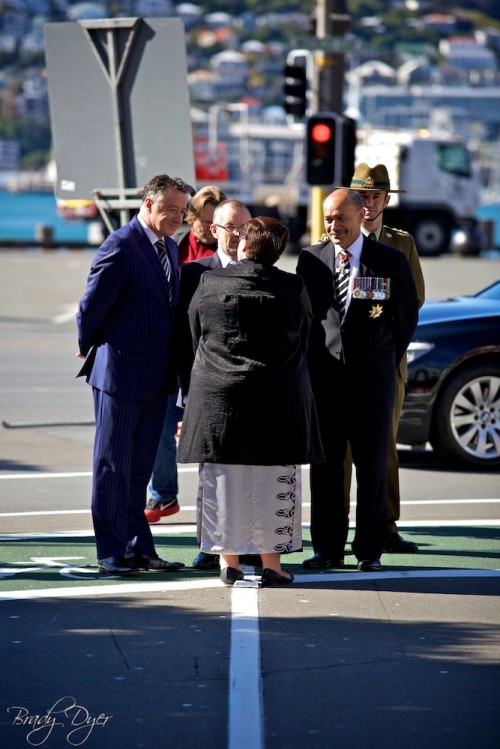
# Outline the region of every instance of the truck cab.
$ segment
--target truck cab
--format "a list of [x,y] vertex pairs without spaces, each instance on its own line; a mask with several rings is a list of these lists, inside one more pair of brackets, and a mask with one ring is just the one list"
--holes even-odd
[[371,165],[382,162],[387,166],[391,180],[391,186],[407,192],[391,194],[391,201],[384,213],[384,223],[410,232],[414,237],[419,253],[423,256],[434,256],[448,251],[454,230],[461,228],[470,236],[469,253],[474,255],[481,248],[473,241],[476,210],[479,204],[479,188],[472,164],[470,151],[460,139],[447,136],[432,136],[426,130],[417,133],[386,131],[374,131],[365,140],[361,135],[356,151],[356,162],[365,161]]

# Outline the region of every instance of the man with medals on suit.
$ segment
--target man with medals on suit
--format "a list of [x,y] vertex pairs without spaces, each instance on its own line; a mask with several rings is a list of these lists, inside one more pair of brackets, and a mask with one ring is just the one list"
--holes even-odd
[[344,498],[344,461],[348,442],[351,447],[357,480],[356,526],[352,547],[360,571],[379,571],[387,533],[387,470],[390,428],[396,388],[396,370],[416,328],[418,313],[417,293],[409,264],[404,254],[364,236],[360,230],[364,215],[362,202],[358,192],[348,188],[335,188],[325,199],[323,205],[325,231],[328,239],[301,251],[296,272],[303,277],[314,314],[309,343],[308,360],[313,390],[315,396],[326,463],[310,466],[311,501],[311,533],[314,555],[302,564],[307,569],[326,569],[343,566],[349,523]]
[[179,291],[177,244],[170,238],[182,223],[192,189],[180,178],[158,174],[144,186],[139,214],[107,238],[95,255],[77,314],[79,357],[86,360],[78,376],[84,375],[92,387],[96,426],[94,446],[92,494],[92,514],[96,543],[99,574],[111,576],[136,575],[140,569],[169,572],[182,568],[184,564],[160,559],[155,550],[152,534],[144,513],[147,486],[153,466],[163,424],[168,394],[175,388],[175,362],[173,358],[174,320]]
[[[237,252],[240,239],[239,231],[240,227],[252,218],[250,212],[244,204],[237,200],[228,199],[219,203],[214,210],[213,219],[210,230],[217,243],[217,249],[214,254],[182,265],[180,272],[180,290],[178,312],[178,346],[179,380],[181,396],[185,400],[189,389],[190,377],[195,355],[189,322],[188,309],[193,296],[197,289],[202,275],[207,271],[226,267],[229,263],[237,261]],[[218,562],[218,557],[200,551],[193,561],[193,568],[205,570],[216,569]],[[199,517],[199,503],[197,503],[198,513]]]
[[[379,242],[397,249],[407,257],[416,287],[419,309],[425,301],[425,284],[419,257],[414,239],[409,232],[383,225],[383,213],[390,201],[390,193],[402,193],[406,190],[392,189],[387,169],[384,164],[378,164],[373,167],[361,162],[356,168],[350,186],[358,192],[363,203],[364,215],[361,229],[364,235],[375,239]],[[402,537],[399,533],[397,525],[400,515],[399,461],[397,447],[397,433],[400,416],[405,394],[405,384],[407,380],[407,362],[405,353],[396,372],[396,394],[389,443],[388,480],[388,514],[387,535],[384,551],[394,553],[418,553],[417,544]],[[350,466],[350,450],[346,462],[346,501],[349,502]]]

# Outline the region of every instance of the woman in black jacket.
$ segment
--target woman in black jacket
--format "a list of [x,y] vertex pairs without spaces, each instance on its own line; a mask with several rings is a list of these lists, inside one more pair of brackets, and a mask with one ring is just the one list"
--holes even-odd
[[294,577],[281,569],[280,553],[302,550],[300,465],[323,460],[314,404],[305,357],[311,318],[311,308],[302,280],[273,266],[286,246],[289,231],[279,222],[266,216],[249,220],[241,229],[238,251],[239,263],[204,273],[188,311],[196,354],[178,451],[179,463],[199,462],[202,488],[201,547],[203,552],[220,555],[221,579],[228,585],[244,578],[239,566],[239,555],[258,554],[262,559],[264,585],[288,584]]

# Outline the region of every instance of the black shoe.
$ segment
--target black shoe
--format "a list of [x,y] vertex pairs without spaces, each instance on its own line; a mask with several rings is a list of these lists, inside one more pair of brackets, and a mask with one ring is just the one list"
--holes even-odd
[[219,556],[211,554],[200,551],[198,555],[195,558],[192,563],[192,567],[196,569],[203,570],[213,570],[217,568],[219,564]]
[[137,576],[139,573],[137,568],[133,565],[132,561],[123,557],[118,556],[116,557],[110,557],[98,560],[98,564],[99,574],[103,576]]
[[403,554],[413,554],[418,552],[418,547],[416,543],[405,539],[397,533],[389,533],[384,546],[384,552]]
[[264,568],[262,572],[262,586],[277,586],[286,585],[292,583],[294,579],[293,573],[290,573],[286,576],[268,568]]
[[236,581],[244,579],[244,575],[242,571],[238,569],[230,567],[228,567],[221,570],[220,574],[220,578],[222,582],[226,585],[234,585]]
[[307,569],[327,569],[336,568],[344,566],[344,558],[334,558],[326,554],[317,551],[312,558],[310,558],[303,561],[302,566]]
[[158,555],[136,555],[132,558],[132,562],[136,569],[142,569],[160,572],[175,572],[185,567],[184,563],[176,562],[169,562],[160,558]]
[[358,563],[357,568],[359,571],[372,572],[376,572],[381,570],[382,568],[380,560],[381,559],[375,558],[371,559],[361,560]]

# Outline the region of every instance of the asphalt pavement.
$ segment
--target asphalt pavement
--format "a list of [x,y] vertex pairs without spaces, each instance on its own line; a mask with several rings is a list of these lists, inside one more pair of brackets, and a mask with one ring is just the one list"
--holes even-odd
[[[301,562],[310,553],[308,472],[304,469],[304,553],[290,555],[284,564],[296,574],[296,583],[283,589],[259,589],[259,568],[246,569],[252,587],[228,589],[221,584],[216,573],[200,573],[189,566],[196,553],[195,524],[196,466],[183,466],[179,475],[181,511],[153,528],[160,555],[185,562],[185,569],[174,575],[144,573],[130,581],[98,579],[89,508],[93,431],[90,389],[75,377],[77,369],[74,312],[91,260],[91,252],[0,253],[0,601],[2,664],[0,699],[0,742],[4,747],[87,747],[221,749],[416,749],[497,749],[500,739],[498,696],[500,673],[500,485],[498,473],[456,471],[439,463],[431,451],[400,453],[403,502],[401,533],[420,544],[418,555],[384,555],[382,573],[358,573],[348,546],[345,568],[314,575],[302,571]],[[423,260],[429,296],[472,293],[500,276],[500,260],[443,258]],[[283,258],[283,267],[293,270],[295,258]]]

